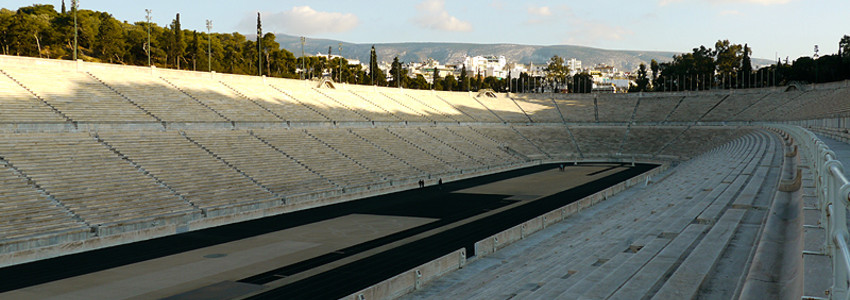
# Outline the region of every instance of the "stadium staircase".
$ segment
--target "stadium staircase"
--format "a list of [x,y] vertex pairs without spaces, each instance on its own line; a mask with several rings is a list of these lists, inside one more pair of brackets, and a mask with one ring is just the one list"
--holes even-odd
[[159,78],[168,84],[168,85],[184,94],[188,97],[196,102],[200,105],[209,110],[213,112],[221,118],[235,125],[235,122],[224,115],[223,114],[189,93],[179,87],[167,79],[162,77]]

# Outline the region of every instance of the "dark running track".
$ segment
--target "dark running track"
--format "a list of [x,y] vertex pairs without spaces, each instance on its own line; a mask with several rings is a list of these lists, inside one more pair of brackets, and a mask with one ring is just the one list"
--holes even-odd
[[[497,181],[553,169],[558,165],[550,164],[469,179],[421,189],[416,189],[223,226],[29,263],[0,269],[0,292],[8,291],[192,250],[352,214],[392,215],[433,218],[437,221],[349,247],[345,249],[239,280],[240,282],[260,285],[433,229],[438,228],[513,203],[503,199],[512,195],[459,194],[451,192]],[[531,202],[514,208],[359,260],[293,283],[255,295],[250,299],[335,299],[343,297],[465,246],[470,257],[474,254],[473,244],[482,239],[652,169],[656,165],[638,164],[623,171],[548,197]]]

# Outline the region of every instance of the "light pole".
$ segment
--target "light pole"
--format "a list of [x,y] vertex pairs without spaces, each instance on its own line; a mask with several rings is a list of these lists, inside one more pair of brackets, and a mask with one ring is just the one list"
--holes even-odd
[[262,34],[261,19],[261,15],[259,11],[257,13],[257,37],[258,59],[258,76],[262,76],[263,75],[262,68],[263,67],[262,60]]
[[814,54],[815,72],[815,83],[819,82],[818,81],[818,65],[817,61],[819,57],[818,52],[819,52],[819,48],[818,45],[814,45]]
[[147,42],[146,53],[148,57],[148,62],[149,68],[151,65],[151,59],[150,50],[151,44],[150,46],[151,34],[151,9],[145,9],[146,14],[147,28],[148,37]]
[[76,61],[77,59],[78,38],[77,27],[77,9],[79,5],[78,0],[72,0],[71,6],[72,6],[73,13],[74,17],[74,43],[73,56],[73,60]]
[[301,40],[301,44],[302,56],[301,54],[302,66],[301,79],[303,80],[305,76],[304,72],[307,70],[305,70],[304,51],[304,47],[306,40],[306,38],[302,36],[300,40]]
[[211,72],[211,42],[212,38],[211,34],[211,30],[213,22],[210,20],[206,20],[206,27],[208,31],[208,72],[212,73]]

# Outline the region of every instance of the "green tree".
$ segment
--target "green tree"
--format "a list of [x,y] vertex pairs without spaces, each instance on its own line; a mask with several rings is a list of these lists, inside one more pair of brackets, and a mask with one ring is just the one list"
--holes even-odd
[[270,76],[290,78],[296,78],[297,76],[295,72],[296,66],[297,66],[295,56],[290,52],[284,49],[274,51],[270,51],[267,61],[268,68]]
[[391,86],[400,87],[402,87],[402,83],[403,79],[402,74],[402,65],[397,56],[393,58],[393,61],[391,67],[391,71],[390,75],[392,76],[393,80],[390,82]]
[[659,63],[654,59],[652,59],[650,65],[650,70],[652,71],[652,75],[651,79],[652,89],[655,90],[660,87],[658,80],[660,69]]
[[377,85],[384,86],[389,86],[389,85],[386,74],[385,75],[384,71],[379,68],[377,70],[376,68],[376,73]]
[[670,90],[678,90],[707,89],[711,81],[716,68],[714,59],[715,53],[712,49],[701,46],[698,48],[694,48],[692,53],[686,53],[674,56],[672,62],[660,64],[661,74],[659,79],[663,85],[671,85],[663,89]]
[[792,63],[791,69],[790,80],[799,81],[807,81],[811,82],[814,81],[815,75],[815,60],[810,57],[801,57],[796,60]]
[[[91,58],[93,45],[97,38],[98,29],[100,24],[99,12],[88,10],[77,10],[77,17],[79,33],[78,39],[80,48],[79,53],[80,58],[90,60]],[[73,38],[73,32],[70,37]]]
[[432,80],[434,87],[435,90],[441,90],[441,80],[439,70],[439,66],[438,68],[435,64],[432,77]]
[[367,73],[363,66],[358,64],[357,66],[356,64],[352,70],[353,75],[354,73],[354,81],[359,84],[367,85],[371,85],[372,83],[371,75]]
[[721,82],[725,82],[729,86],[732,80],[734,80],[741,66],[744,54],[743,46],[739,44],[732,44],[727,40],[720,40],[715,43],[716,58],[716,62],[718,74],[721,78]]
[[467,72],[466,67],[464,64],[462,67],[460,76],[458,81],[459,85],[458,91],[469,91],[469,81],[467,77]]
[[5,47],[8,54],[27,56],[39,56],[36,38],[40,30],[34,22],[35,18],[29,15],[23,14],[19,11],[6,21],[6,29],[4,33]]
[[4,9],[0,12],[0,46],[3,46],[3,53],[28,56],[43,57],[45,56],[50,57],[49,51],[47,51],[51,36],[53,36],[53,29],[51,23],[58,15],[52,5],[32,5],[34,6],[21,7],[14,13]]
[[743,50],[742,64],[741,65],[740,71],[742,74],[741,78],[744,87],[750,87],[750,83],[751,75],[753,70],[751,61],[750,57],[751,51],[747,44],[745,44]]
[[839,56],[846,60],[846,59],[850,58],[850,35],[845,35],[840,39],[839,44]]
[[181,14],[177,13],[175,18],[172,22],[170,27],[171,33],[171,40],[168,46],[168,56],[172,58],[174,62],[175,66],[179,67],[180,62],[183,58],[185,51],[186,46],[183,35],[183,32],[181,28],[180,15]]
[[415,89],[420,89],[424,90],[430,88],[430,85],[422,74],[418,74],[415,78],[415,79],[410,82],[408,88]]
[[5,8],[0,8],[0,51],[5,55],[11,55],[10,51],[12,40],[10,29],[11,23],[15,13]]
[[495,91],[501,91],[501,87],[500,82],[502,82],[495,77],[493,76],[489,76],[485,78],[484,77],[482,85],[486,89],[492,89]]
[[204,56],[204,54],[201,46],[200,37],[199,33],[195,29],[192,32],[192,40],[189,45],[188,50],[188,55],[192,62],[192,71],[197,70],[198,58]]
[[247,72],[245,65],[246,62],[244,54],[245,52],[243,48],[246,43],[246,37],[236,32],[229,35],[223,35],[219,36],[221,42],[223,47],[223,62],[227,64],[222,69],[230,73],[239,74],[246,74]]
[[43,15],[49,17],[54,17],[59,14],[55,10],[53,5],[35,4],[35,5],[24,7],[19,8],[17,12],[29,15],[39,16]]
[[375,47],[376,46],[372,45],[370,54],[369,69],[370,78],[371,78],[370,84],[374,84],[373,85],[377,83],[377,76],[375,75],[378,75],[380,71],[378,67],[377,57]]
[[50,26],[51,28],[48,45],[51,58],[55,58],[70,59],[70,54],[72,50],[73,30],[73,18],[70,13],[66,12],[66,13],[57,15],[56,17],[51,19]]
[[645,63],[640,63],[639,67],[635,81],[635,85],[632,90],[631,86],[629,91],[640,92],[646,92],[648,88],[649,84],[648,72]]
[[308,62],[307,64],[310,70],[308,70],[310,78],[319,78],[323,76],[323,73],[326,68],[327,58],[323,56],[312,56],[307,58]]
[[[209,41],[212,49],[212,70],[242,74],[257,74],[257,44],[236,33],[230,34],[209,34],[186,31],[179,27],[179,16],[167,26],[162,27],[144,22],[129,23],[118,21],[108,13],[80,9],[77,13],[79,58],[87,61],[114,62],[136,65],[147,65],[147,39],[149,26],[151,34],[150,54],[154,65],[165,66],[178,63],[207,64],[206,46]],[[70,59],[73,51],[74,20],[72,12],[57,13],[51,5],[34,5],[20,8],[16,11],[0,8],[0,53],[40,57]],[[263,65],[267,74],[284,77],[294,74],[294,57],[274,41],[274,35],[268,34],[262,36],[262,55],[267,63]],[[175,47],[175,42],[180,39],[179,47]],[[185,34],[192,34],[187,39]]]
[[569,66],[565,64],[565,60],[557,55],[554,55],[548,62],[546,69],[547,73],[547,78],[556,80],[561,81],[565,80],[570,73]]
[[135,65],[143,65],[147,63],[147,55],[146,50],[147,36],[146,23],[142,22],[138,22],[133,25],[124,25],[125,39],[125,63]]
[[444,91],[453,91],[456,89],[457,83],[456,79],[453,75],[449,74],[444,79],[444,83],[443,85]]
[[257,55],[256,55],[258,63],[258,75],[263,75],[263,66],[262,62],[263,54],[262,39],[263,37],[262,30],[261,15],[259,11],[257,14],[257,35],[256,39],[257,51]]
[[114,61],[123,63],[124,49],[124,42],[125,40],[123,30],[120,23],[107,13],[101,13],[100,18],[100,25],[98,29],[97,39],[94,42],[94,47],[95,53],[100,59],[104,59],[111,63]]
[[270,32],[264,34],[261,41],[262,45],[262,54],[265,62],[264,66],[266,75],[273,76],[272,57],[273,55],[277,61],[275,62],[277,70],[274,72],[281,77],[285,77],[284,74],[293,73],[288,71],[290,68],[286,67],[287,59],[292,59],[291,61],[294,65],[294,57],[290,51],[280,49],[280,44],[276,40],[276,36]]
[[[168,61],[167,60],[168,56],[167,47],[170,37],[169,32],[166,28],[153,25],[151,28],[151,45],[150,52],[151,56],[152,64],[157,65],[167,66]],[[146,40],[147,30],[143,28],[145,37]],[[146,62],[147,59],[145,55],[144,61]]]

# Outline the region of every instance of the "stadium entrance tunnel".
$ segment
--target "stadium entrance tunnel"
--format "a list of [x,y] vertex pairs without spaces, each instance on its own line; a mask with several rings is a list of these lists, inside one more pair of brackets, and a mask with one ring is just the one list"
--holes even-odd
[[[179,286],[158,287],[163,290],[180,291],[156,297],[192,298],[226,290],[221,296],[257,299],[326,299],[343,297],[463,247],[469,257],[474,256],[476,242],[644,173],[658,166],[651,164],[612,163],[544,164],[543,165],[435,185],[202,230],[18,265],[0,269],[0,292],[37,288],[43,284],[54,284],[83,275],[91,276],[108,269],[121,268],[132,271],[137,263],[154,264],[159,260],[210,247],[242,243],[273,234],[283,234],[292,242],[300,243],[311,255],[294,255],[277,266],[263,264],[250,275],[188,288]],[[216,252],[204,258],[218,260],[239,259],[238,255]],[[216,278],[229,277],[225,269]],[[198,274],[198,279],[211,274]]]

